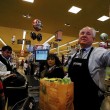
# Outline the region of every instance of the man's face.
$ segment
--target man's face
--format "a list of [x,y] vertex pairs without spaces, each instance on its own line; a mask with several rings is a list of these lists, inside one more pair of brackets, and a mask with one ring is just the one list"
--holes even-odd
[[89,27],[82,29],[79,34],[79,41],[78,42],[81,46],[82,47],[86,47],[91,46],[94,40],[93,35],[91,28],[87,28]]
[[6,50],[4,51],[2,51],[2,55],[7,59],[9,59],[11,57],[12,51]]

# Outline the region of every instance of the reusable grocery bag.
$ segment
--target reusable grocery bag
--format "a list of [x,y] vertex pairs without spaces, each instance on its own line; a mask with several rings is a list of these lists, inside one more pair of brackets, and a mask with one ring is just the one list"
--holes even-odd
[[74,90],[73,92],[74,88],[74,84],[75,83],[71,82],[67,84],[62,83],[55,81],[57,80],[51,81],[50,79],[50,81],[42,79],[40,81],[40,90],[39,105],[40,109],[45,110],[74,110],[73,103],[73,98]]
[[110,96],[106,96],[103,101],[101,105],[101,106],[100,110],[110,110]]

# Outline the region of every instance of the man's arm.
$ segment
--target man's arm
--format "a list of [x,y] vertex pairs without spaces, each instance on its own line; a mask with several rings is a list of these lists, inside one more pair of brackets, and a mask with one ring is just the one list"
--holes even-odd
[[0,61],[0,76],[5,76],[11,73],[11,71],[7,71],[7,69],[5,65]]

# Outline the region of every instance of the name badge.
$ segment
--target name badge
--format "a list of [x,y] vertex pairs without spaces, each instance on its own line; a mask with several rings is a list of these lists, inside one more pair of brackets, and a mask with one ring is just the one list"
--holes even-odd
[[82,63],[74,62],[73,65],[80,66],[82,66]]

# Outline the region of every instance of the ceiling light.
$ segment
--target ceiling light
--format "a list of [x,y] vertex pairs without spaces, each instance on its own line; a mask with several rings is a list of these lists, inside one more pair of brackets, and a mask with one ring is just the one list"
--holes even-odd
[[6,44],[0,37],[0,41],[6,46]]
[[105,21],[109,19],[109,17],[104,15],[104,16],[101,17],[96,20],[102,21]]
[[59,46],[60,47],[62,47],[66,45],[70,44],[74,42],[77,42],[79,40],[77,39],[72,41]]
[[26,18],[26,15],[23,15],[24,18]]
[[24,13],[23,17],[26,18],[30,19],[31,17],[31,15],[29,14],[25,15]]
[[25,39],[26,35],[26,30],[24,30],[23,33],[23,38],[22,49],[20,50],[24,50]]
[[82,11],[82,9],[75,6],[73,6],[67,11],[75,14],[77,14],[81,9]]
[[24,1],[32,3],[35,1],[33,0],[21,0]]
[[98,44],[100,43],[98,42],[94,42],[93,45]]
[[26,30],[24,30],[23,33],[23,39],[25,39],[26,35]]
[[61,47],[65,46],[69,43],[65,43],[65,44],[58,46]]
[[55,35],[53,35],[53,36],[48,39],[48,40],[43,43],[43,46],[45,44],[54,38],[55,38]]
[[70,44],[78,41],[78,39],[77,39],[75,40],[74,40],[68,43]]
[[71,24],[65,23],[64,25],[69,27],[70,25]]

